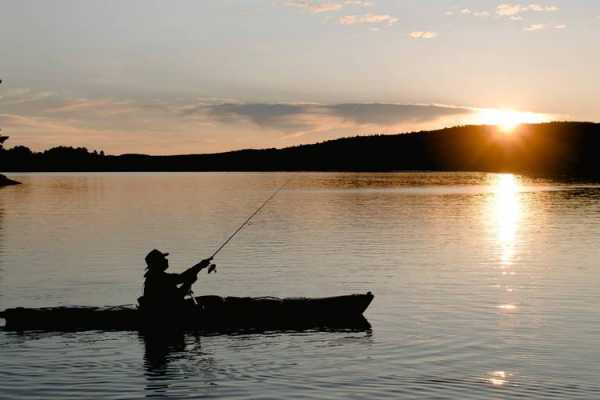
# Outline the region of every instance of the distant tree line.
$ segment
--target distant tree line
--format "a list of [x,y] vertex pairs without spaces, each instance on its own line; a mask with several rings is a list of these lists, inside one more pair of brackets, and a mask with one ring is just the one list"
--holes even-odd
[[600,148],[600,124],[573,122],[554,122],[542,124],[528,124],[518,127],[512,134],[503,133],[494,126],[464,126],[433,131],[391,135],[360,136],[280,149],[245,150],[214,154],[159,156],[129,154],[121,155],[106,155],[102,152],[90,151],[85,148],[57,147],[37,153],[24,146],[18,146],[8,149],[0,149],[0,170],[10,172],[41,171],[296,171],[469,171],[510,172],[543,175],[564,175],[588,177],[600,177],[600,158],[597,153]]
[[[0,187],[2,187],[12,185],[19,184],[19,182],[12,180],[1,174],[0,175]],[[0,136],[0,160],[1,162],[1,157],[5,152],[3,146],[4,142],[9,138],[6,136]],[[1,84],[1,79],[0,82]]]

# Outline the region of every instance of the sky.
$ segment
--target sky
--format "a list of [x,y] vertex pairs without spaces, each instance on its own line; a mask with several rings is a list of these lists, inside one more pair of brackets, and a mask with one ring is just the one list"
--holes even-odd
[[354,135],[398,133],[474,123],[497,123],[508,115],[523,121],[568,120],[600,121],[600,50],[600,0],[567,0],[520,2],[477,0],[93,0],[0,0],[0,126],[12,145],[23,144],[37,151],[60,145],[83,146],[113,154],[134,153],[161,154],[207,153],[249,148],[278,148]]

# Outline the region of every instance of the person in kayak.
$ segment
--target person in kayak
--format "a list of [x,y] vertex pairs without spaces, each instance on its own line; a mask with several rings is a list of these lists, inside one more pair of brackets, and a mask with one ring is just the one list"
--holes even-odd
[[170,253],[163,253],[156,249],[154,249],[146,255],[145,260],[147,267],[147,271],[144,276],[145,277],[143,298],[140,298],[140,303],[143,307],[165,309],[169,309],[173,307],[185,306],[185,297],[190,291],[192,285],[197,279],[197,275],[201,270],[210,266],[209,272],[215,268],[214,264],[210,264],[212,258],[205,259],[181,273],[169,273],[165,272],[169,267],[169,263],[167,257]]

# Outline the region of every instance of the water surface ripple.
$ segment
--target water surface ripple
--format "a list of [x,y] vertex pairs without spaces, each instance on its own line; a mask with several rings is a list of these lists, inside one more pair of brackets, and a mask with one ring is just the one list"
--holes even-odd
[[0,399],[76,398],[121,399],[141,398],[316,399],[457,399],[523,398],[540,399],[600,399],[600,326],[598,322],[600,275],[600,184],[564,182],[499,174],[407,173],[390,174],[280,173],[154,173],[150,174],[33,174],[16,176],[24,185],[0,189],[0,307],[63,305],[113,305],[134,303],[141,290],[144,254],[154,247],[169,251],[172,270],[181,270],[211,253],[273,190],[293,175],[294,179],[218,257],[219,273],[200,276],[195,293],[246,296],[323,296],[372,291],[377,295],[366,315],[373,327],[366,331],[325,331],[240,333],[232,335],[202,335],[191,332],[163,336],[121,331],[50,332],[13,332],[0,330]]

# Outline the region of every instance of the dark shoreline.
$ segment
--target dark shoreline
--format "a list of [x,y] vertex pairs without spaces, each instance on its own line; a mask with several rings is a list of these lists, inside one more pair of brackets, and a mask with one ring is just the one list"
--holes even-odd
[[463,126],[438,130],[390,135],[357,136],[279,149],[251,149],[212,154],[160,155],[129,154],[109,155],[95,151],[91,152],[84,148],[58,147],[41,152],[33,152],[22,145],[4,151],[0,160],[0,170],[7,172],[416,172],[420,171],[441,172],[467,172],[512,173],[538,177],[555,177],[577,179],[600,179],[600,157],[596,156],[600,145],[600,124],[581,122],[554,122],[541,124],[525,124],[509,135],[501,132],[494,126]]
[[17,185],[21,184],[21,182],[15,181],[8,178],[4,175],[0,174],[0,187],[6,186]]

